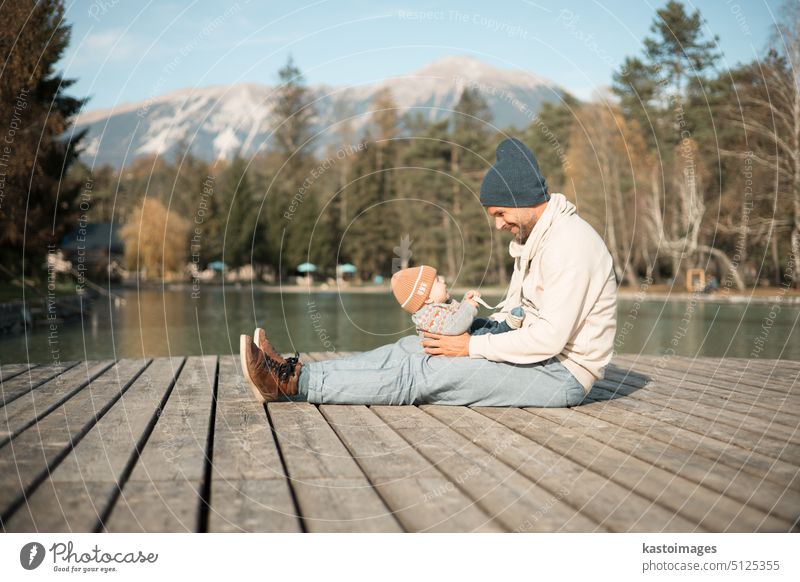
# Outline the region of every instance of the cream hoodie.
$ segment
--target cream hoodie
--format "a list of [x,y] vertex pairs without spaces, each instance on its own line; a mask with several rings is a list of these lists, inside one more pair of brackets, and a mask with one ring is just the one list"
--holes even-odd
[[611,359],[616,328],[616,309],[617,287],[610,254],[603,240],[593,228],[576,214],[576,207],[561,194],[552,194],[547,207],[524,245],[511,241],[509,253],[515,260],[514,272],[501,311],[492,317],[499,320],[505,319],[507,310],[517,305],[523,305],[526,315],[522,329],[499,334],[471,336],[469,346],[469,357],[519,364],[537,363],[556,356],[588,392],[594,381],[601,378],[605,367]]

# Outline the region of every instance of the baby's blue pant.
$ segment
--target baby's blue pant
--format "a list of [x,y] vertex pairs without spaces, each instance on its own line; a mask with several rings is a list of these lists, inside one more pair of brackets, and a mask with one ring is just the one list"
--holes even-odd
[[494,362],[478,358],[433,356],[424,353],[419,336],[413,335],[388,345],[350,357],[318,362],[304,362],[301,373],[298,398],[319,404],[361,404],[372,405],[444,404],[473,406],[556,407],[576,406],[585,397],[583,388],[567,369],[554,357],[536,364],[519,365]]
[[[506,321],[498,321],[487,318],[475,318],[469,330],[470,335],[498,334],[512,331],[512,329]],[[518,317],[522,316],[524,314],[522,307],[517,307],[511,310],[511,313]]]

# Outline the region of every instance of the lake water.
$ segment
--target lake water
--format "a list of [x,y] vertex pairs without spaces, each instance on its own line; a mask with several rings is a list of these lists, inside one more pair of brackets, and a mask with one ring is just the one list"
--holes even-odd
[[[164,291],[127,289],[116,291],[128,300],[126,305],[115,306],[102,299],[95,300],[92,309],[82,320],[66,323],[52,334],[46,326],[37,326],[26,335],[0,337],[0,363],[61,361],[128,357],[235,353],[238,349],[238,336],[245,332],[251,334],[257,324],[265,327],[273,344],[279,351],[361,351],[384,345],[414,332],[410,317],[401,310],[390,293],[302,292],[283,293],[227,286],[202,288],[198,298],[194,299],[190,288]],[[800,305],[783,303],[778,311],[769,303],[738,304],[657,300],[640,302],[619,299],[617,352],[660,355],[673,347],[676,355],[692,356],[781,358],[800,360],[800,335],[796,331],[800,318]],[[496,302],[501,298],[486,295],[487,302]]]

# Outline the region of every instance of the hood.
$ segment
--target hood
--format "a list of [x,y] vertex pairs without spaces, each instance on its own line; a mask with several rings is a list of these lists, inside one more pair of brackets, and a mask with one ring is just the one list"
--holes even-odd
[[575,205],[568,201],[563,194],[552,194],[544,213],[534,227],[526,242],[523,245],[513,240],[509,243],[509,253],[516,261],[529,262],[537,253],[545,239],[552,225],[562,218],[575,214],[576,210]]
[[497,305],[505,311],[508,306],[512,307],[520,304],[523,281],[527,275],[532,259],[539,251],[547,237],[552,226],[560,220],[576,213],[576,207],[566,199],[564,195],[556,193],[551,195],[544,212],[526,241],[523,245],[512,240],[509,245],[509,253],[515,260],[514,270],[505,299]]

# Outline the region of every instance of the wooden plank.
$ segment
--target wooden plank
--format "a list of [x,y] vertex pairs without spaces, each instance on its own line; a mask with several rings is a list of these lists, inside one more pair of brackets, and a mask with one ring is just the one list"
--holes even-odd
[[704,377],[714,374],[716,378],[727,380],[728,384],[733,385],[743,391],[753,387],[762,388],[766,392],[774,392],[779,395],[788,392],[796,396],[800,394],[797,385],[797,378],[790,378],[782,368],[777,368],[771,371],[762,370],[750,367],[740,370],[730,369],[724,361],[719,367],[701,364],[692,366],[688,371],[693,375]]
[[[779,388],[779,384],[766,375],[755,377],[751,375],[729,375],[719,369],[698,368],[684,369],[657,368],[654,364],[639,362],[632,366],[641,373],[649,376],[651,380],[662,380],[668,383],[680,383],[688,380],[697,382],[703,385],[706,390],[727,393],[740,400],[757,400],[760,406],[782,410],[784,404],[787,400],[797,396],[796,392],[788,387]],[[624,364],[622,369],[613,367],[608,370],[607,379],[614,379],[625,372]]]
[[36,490],[12,517],[7,524],[7,531],[91,532],[98,528],[100,519],[108,512],[121,484],[138,456],[137,448],[142,446],[158,417],[160,408],[183,363],[183,358],[158,358],[135,380],[131,386]]
[[722,390],[716,391],[712,388],[706,388],[700,379],[690,382],[683,382],[679,394],[681,398],[691,400],[692,389],[695,393],[695,400],[700,395],[699,400],[704,404],[712,406],[719,406],[727,411],[743,414],[751,418],[758,418],[771,425],[780,425],[776,428],[783,434],[793,436],[797,425],[797,416],[800,412],[800,395],[785,394],[783,398],[767,397],[761,397],[759,393],[747,396]]
[[122,360],[116,364],[112,370],[104,374],[35,425],[27,429],[0,450],[0,523],[4,526],[13,513],[79,442],[148,365],[150,361],[132,360]]
[[14,377],[28,371],[30,369],[34,368],[38,364],[16,363],[6,364],[0,365],[0,386],[4,382],[9,380]]
[[682,428],[700,437],[713,438],[720,442],[741,448],[745,452],[754,452],[771,459],[774,464],[773,469],[780,472],[786,478],[789,474],[783,469],[788,466],[792,468],[791,476],[797,464],[792,455],[781,446],[777,447],[760,441],[752,442],[745,442],[735,437],[735,432],[725,425],[721,426],[669,408],[640,400],[623,396],[618,398],[613,391],[617,387],[600,381],[593,386],[589,396],[599,401],[613,401],[615,407],[620,407],[654,421],[658,421]]
[[759,398],[766,402],[776,399],[784,399],[789,392],[787,390],[773,387],[764,375],[754,377],[750,374],[731,374],[724,369],[726,360],[721,360],[719,366],[674,362],[669,359],[666,363],[658,360],[640,358],[634,359],[621,357],[614,360],[614,365],[609,367],[610,372],[623,373],[627,370],[636,370],[652,379],[678,380],[689,379],[701,382],[707,386],[731,392],[744,396],[758,394]]
[[24,394],[34,389],[40,385],[54,378],[58,375],[77,365],[77,361],[58,364],[54,364],[38,366],[20,374],[15,376],[7,381],[3,381],[0,385],[0,407],[6,406]]
[[795,363],[789,360],[777,360],[769,363],[755,359],[722,358],[714,361],[699,360],[697,365],[708,368],[717,367],[730,373],[740,374],[746,376],[752,376],[756,379],[766,376],[772,377],[775,381],[783,382],[790,381],[795,378],[799,370],[795,367]]
[[599,401],[612,400],[615,406],[621,406],[650,418],[657,419],[693,432],[699,435],[711,436],[723,442],[741,447],[746,450],[752,450],[769,457],[793,465],[797,465],[797,451],[787,448],[786,444],[776,443],[772,440],[747,438],[753,436],[746,433],[740,437],[737,430],[725,424],[709,422],[704,419],[673,409],[662,404],[625,396],[620,397],[614,392],[619,386],[600,381],[593,386],[589,396]]
[[[443,493],[448,493],[448,489],[460,488],[488,515],[511,531],[553,532],[558,531],[606,531],[600,525],[584,515],[561,498],[521,474],[519,468],[502,462],[496,454],[489,453],[415,406],[372,406],[371,410],[403,438],[433,466],[448,478],[445,489],[425,492],[423,502],[438,504]],[[385,462],[392,465],[394,453],[387,450]],[[530,520],[533,515],[541,516],[534,522]],[[339,408],[330,409],[341,416]],[[345,416],[341,420],[348,424],[349,419]],[[378,455],[368,459],[380,459]],[[329,407],[323,407],[324,414]]]
[[704,363],[698,363],[689,358],[669,358],[665,360],[651,357],[638,357],[634,358],[623,356],[614,359],[623,367],[627,366],[635,368],[642,366],[648,366],[659,370],[659,375],[671,378],[679,377],[683,375],[699,375],[705,378],[708,383],[715,386],[747,393],[748,387],[761,389],[768,394],[772,392],[779,396],[786,393],[785,386],[789,387],[791,393],[795,393],[798,388],[788,385],[776,387],[772,386],[778,379],[762,373],[747,372],[745,368],[736,369],[731,367],[731,361],[723,358],[717,366]]
[[734,531],[748,532],[755,531],[788,531],[785,521],[741,504],[700,485],[609,447],[591,447],[578,445],[589,442],[582,433],[556,424],[542,417],[538,417],[520,409],[476,408],[483,414],[596,472],[628,488],[641,494],[709,530],[721,532]]
[[36,389],[25,393],[3,408],[0,416],[4,416],[4,422],[0,429],[0,448],[12,438],[57,408],[65,401],[78,392],[92,381],[110,368],[115,362],[107,360],[98,362],[93,361],[82,362],[69,370],[44,383]]
[[725,424],[745,434],[750,433],[756,438],[772,439],[780,444],[791,443],[800,444],[800,436],[797,432],[797,423],[787,426],[773,420],[776,414],[719,398],[712,404],[702,401],[698,395],[702,393],[702,385],[693,391],[681,388],[665,381],[661,380],[647,384],[646,388],[638,388],[618,383],[614,390],[617,395],[622,395],[643,400],[684,412],[693,416],[704,418],[716,423]]
[[189,357],[184,366],[149,438],[103,527],[107,532],[175,532],[198,531],[204,504],[202,489],[206,466],[206,457],[217,365],[216,356]]
[[289,533],[301,531],[299,519],[285,480],[273,479],[250,479],[244,480],[222,479],[215,475],[212,478],[212,505],[209,515],[208,532],[256,532]]
[[338,435],[405,530],[415,532],[443,532],[502,531],[506,529],[462,491],[460,486],[449,479],[365,406],[348,406],[322,405],[320,410]]
[[637,531],[665,531],[680,532],[702,530],[693,520],[686,519],[635,492],[606,478],[489,418],[471,409],[459,409],[454,407],[429,405],[422,407],[424,411],[547,490],[549,494],[544,510],[527,515],[518,531],[532,531],[546,515],[547,507],[563,500],[597,523],[603,529],[620,532]]
[[792,483],[782,487],[776,484],[729,467],[687,450],[650,438],[644,433],[601,421],[582,413],[579,407],[574,409],[526,409],[531,413],[573,430],[603,445],[608,446],[672,473],[709,488],[741,503],[784,520],[788,531],[796,519],[800,518],[800,476]]
[[750,369],[747,373],[748,382],[751,378],[758,385],[763,384],[766,377],[767,384],[775,388],[787,388],[793,395],[798,395],[798,385],[800,385],[800,373],[796,372],[791,372],[781,369],[774,371]]
[[729,370],[739,372],[752,372],[763,375],[765,374],[772,375],[777,379],[790,379],[796,377],[796,374],[800,372],[800,362],[788,359],[772,359],[768,360],[756,358],[719,358],[715,359],[699,358],[697,360],[707,365],[720,365]]
[[680,424],[672,424],[659,418],[643,415],[637,411],[636,406],[625,407],[625,398],[613,400],[587,403],[576,408],[577,411],[594,417],[601,421],[626,427],[644,433],[649,437],[704,456],[712,461],[724,464],[738,471],[745,471],[757,477],[769,480],[781,486],[785,486],[795,480],[800,472],[797,466],[727,442],[713,436],[698,433],[691,430],[683,430]]
[[676,404],[691,405],[712,414],[716,411],[720,418],[738,426],[744,417],[760,419],[770,425],[777,424],[776,435],[784,435],[790,439],[795,436],[796,421],[793,420],[794,411],[800,412],[800,397],[786,394],[779,398],[773,394],[755,393],[747,395],[727,390],[710,387],[701,380],[655,378],[651,375],[644,391],[641,381],[637,379],[633,381],[622,371],[615,369],[608,373],[605,380],[600,381],[600,385],[607,389],[615,389],[620,386],[619,393],[633,395],[638,392],[639,398],[676,400]]
[[154,533],[158,532],[181,533],[196,533],[199,528],[203,492],[201,480],[177,479],[128,482],[115,504],[110,517],[101,531],[112,533],[130,532],[135,533]]
[[769,371],[774,370],[780,373],[785,373],[787,377],[795,378],[797,374],[800,374],[800,361],[788,359],[771,360],[755,359],[748,359],[748,368],[757,369],[763,371]]
[[[637,368],[638,376],[647,376],[653,383],[660,382],[683,389],[682,394],[689,396],[694,400],[701,400],[708,403],[715,404],[721,399],[742,405],[753,407],[757,412],[761,411],[773,415],[778,412],[785,419],[789,416],[793,416],[788,409],[797,406],[798,398],[788,393],[778,395],[771,391],[767,392],[759,388],[748,387],[746,392],[732,389],[730,386],[726,388],[716,387],[714,382],[706,378],[690,377],[668,377],[640,364]],[[627,371],[618,368],[606,372],[606,378],[608,382],[622,383],[638,387],[641,383],[638,379],[632,383]]]
[[741,388],[745,391],[748,387],[762,387],[766,386],[768,390],[772,387],[793,387],[797,382],[797,371],[793,371],[790,362],[785,360],[777,361],[771,365],[766,365],[758,360],[753,360],[734,358],[721,358],[713,360],[705,358],[687,359],[685,358],[675,364],[674,370],[678,372],[688,372],[694,375],[707,375]]
[[355,461],[315,406],[307,403],[280,402],[267,404],[269,416],[301,514],[305,530],[316,532],[357,531],[366,532],[402,531],[400,525],[374,489]]
[[211,476],[210,503],[208,530],[214,532],[252,531],[267,532],[300,532],[301,526],[276,444],[262,404],[256,402],[242,376],[237,356],[220,356]]

